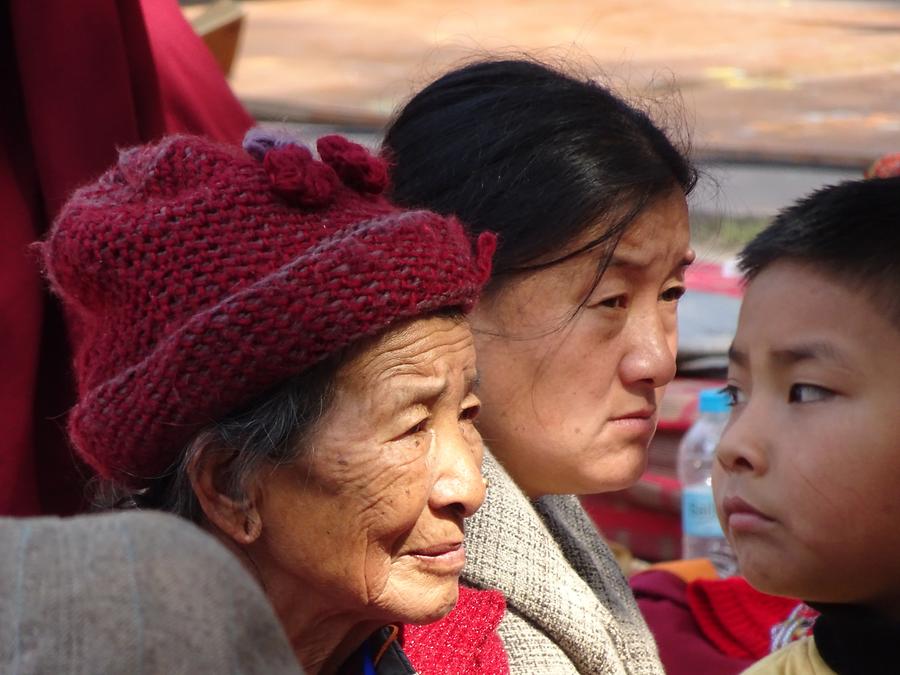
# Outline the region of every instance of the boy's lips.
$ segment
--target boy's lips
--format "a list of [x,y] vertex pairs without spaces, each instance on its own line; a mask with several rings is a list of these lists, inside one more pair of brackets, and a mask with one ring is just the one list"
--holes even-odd
[[722,503],[722,508],[729,530],[734,533],[758,531],[775,523],[774,519],[763,513],[740,497],[736,496],[725,497]]

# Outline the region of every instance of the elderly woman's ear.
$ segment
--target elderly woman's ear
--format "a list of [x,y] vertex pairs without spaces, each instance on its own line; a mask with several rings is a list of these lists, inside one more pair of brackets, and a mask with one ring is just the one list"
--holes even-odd
[[192,488],[206,520],[235,544],[246,546],[256,542],[262,531],[262,522],[256,505],[260,495],[260,489],[258,481],[250,481],[245,490],[237,491],[229,478],[231,471],[231,464],[235,458],[235,452],[215,448],[208,444],[203,444],[192,455],[187,465],[187,471]]

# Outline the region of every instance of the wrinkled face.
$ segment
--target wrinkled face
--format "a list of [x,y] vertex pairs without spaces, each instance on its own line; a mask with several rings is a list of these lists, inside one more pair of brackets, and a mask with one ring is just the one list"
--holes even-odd
[[735,408],[718,449],[713,479],[719,517],[737,555],[742,573],[760,590],[814,601],[893,605],[894,611],[900,610],[900,478],[900,332],[863,295],[797,263],[778,262],[763,270],[748,287],[731,355],[728,377]]
[[[684,268],[692,259],[686,201],[678,192],[649,206],[630,227],[615,251],[612,263],[592,292],[601,252],[589,252],[548,268],[514,278],[480,302],[473,316],[482,384],[479,392],[485,407],[478,424],[486,443],[525,492],[532,496],[553,493],[591,493],[619,489],[634,483],[645,469],[648,444],[656,428],[658,398],[675,373],[676,305],[683,292]],[[571,250],[597,236],[594,230]],[[577,309],[590,290],[584,309]]]
[[473,340],[467,322],[440,317],[410,321],[363,346],[338,370],[335,401],[312,440],[308,457],[265,475],[260,511],[263,532],[254,557],[263,561],[263,583],[267,590],[293,588],[296,596],[272,599],[280,614],[290,613],[292,603],[321,606],[319,614],[341,614],[358,620],[428,622],[444,616],[456,603],[458,576],[464,564],[463,518],[475,512],[484,499],[484,483],[480,472],[482,444],[473,422],[480,405],[473,391],[476,376]]

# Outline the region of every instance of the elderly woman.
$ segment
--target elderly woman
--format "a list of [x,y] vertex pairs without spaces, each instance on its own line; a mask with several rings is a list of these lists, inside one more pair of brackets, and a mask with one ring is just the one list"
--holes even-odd
[[444,616],[457,602],[458,576],[464,564],[463,523],[482,503],[481,440],[473,422],[479,410],[473,339],[464,317],[489,274],[494,236],[479,235],[476,250],[457,221],[425,211],[403,211],[385,200],[386,167],[360,147],[334,135],[318,140],[318,160],[309,149],[263,133],[249,134],[244,150],[190,137],[171,137],[154,146],[123,151],[116,167],[71,198],[41,249],[49,277],[68,310],[77,342],[78,403],[70,415],[69,433],[81,457],[134,505],[177,513],[209,530],[257,577],[306,673],[412,673],[390,624],[430,622]]
[[393,198],[402,204],[456,215],[475,231],[496,230],[499,240],[492,279],[472,315],[485,407],[477,423],[488,447],[484,470],[491,483],[484,507],[469,524],[466,539],[469,559],[461,579],[472,586],[502,590],[509,609],[499,628],[514,673],[662,673],[656,647],[616,561],[574,495],[621,489],[637,481],[647,464],[647,447],[655,430],[661,393],[675,375],[676,309],[684,288],[684,271],[692,260],[686,199],[697,178],[690,161],[646,114],[601,85],[528,60],[500,60],[472,64],[444,75],[413,97],[387,131],[384,146],[392,161]]

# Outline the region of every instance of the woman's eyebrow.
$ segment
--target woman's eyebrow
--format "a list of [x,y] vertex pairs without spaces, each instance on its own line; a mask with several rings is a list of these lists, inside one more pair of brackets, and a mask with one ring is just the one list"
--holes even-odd
[[[401,392],[398,397],[399,402],[404,405],[434,400],[442,396],[450,388],[450,379],[446,377],[424,377],[407,374],[403,376],[405,381],[401,384]],[[476,391],[480,383],[480,374],[476,371],[468,371],[464,377],[464,390],[466,394]]]
[[415,403],[432,400],[439,397],[447,388],[448,384],[447,379],[442,377],[426,377],[411,375],[405,375],[400,386],[402,393],[398,398],[405,404]]
[[[614,253],[606,267],[611,268],[642,270],[651,264],[649,260],[641,259],[640,257],[626,254]],[[693,250],[689,250],[674,266],[673,269],[685,268],[693,264],[696,256]]]
[[465,379],[465,389],[466,393],[477,392],[481,384],[481,380],[480,373],[476,371],[472,371],[466,374]]

